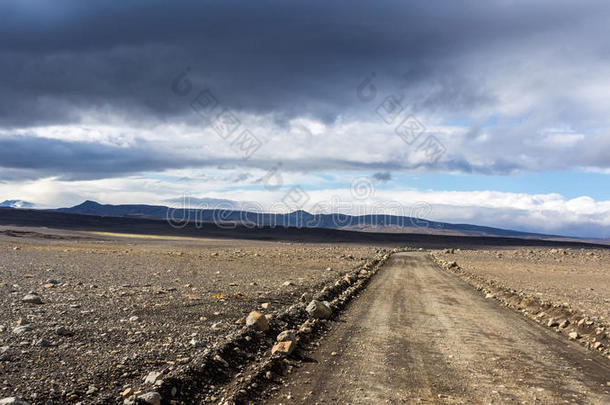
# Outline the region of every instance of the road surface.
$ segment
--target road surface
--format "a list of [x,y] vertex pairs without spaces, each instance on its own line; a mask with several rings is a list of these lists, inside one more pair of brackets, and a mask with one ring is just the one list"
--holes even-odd
[[281,389],[266,402],[272,404],[287,403],[333,403],[366,404],[401,403],[542,403],[577,403],[610,404],[610,361],[504,307],[494,300],[488,300],[456,276],[442,271],[423,253],[401,253],[393,256],[365,290],[339,318],[318,349],[310,355],[316,362],[306,362],[287,377]]

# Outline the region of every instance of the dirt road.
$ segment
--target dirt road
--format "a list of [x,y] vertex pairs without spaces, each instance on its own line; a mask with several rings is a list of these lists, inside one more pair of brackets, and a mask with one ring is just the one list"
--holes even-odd
[[610,362],[605,359],[501,306],[495,301],[486,299],[455,276],[441,271],[422,253],[402,253],[394,256],[359,297],[341,317],[316,352],[311,354],[312,359],[287,377],[283,387],[267,403],[368,403],[579,403],[610,404]]

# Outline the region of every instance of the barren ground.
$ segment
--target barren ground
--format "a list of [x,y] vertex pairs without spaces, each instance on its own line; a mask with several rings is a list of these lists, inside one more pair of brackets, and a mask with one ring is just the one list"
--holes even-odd
[[[39,404],[52,397],[56,403],[95,402],[103,398],[113,398],[111,402],[118,402],[122,391],[130,387],[136,391],[149,371],[169,371],[177,364],[184,364],[219,338],[238,328],[246,314],[268,302],[270,311],[297,301],[301,294],[358,266],[363,259],[374,255],[376,248],[364,246],[175,238],[117,238],[111,235],[90,234],[40,230],[37,234],[0,233],[0,286],[2,310],[0,314],[1,378],[0,397],[17,396]],[[30,291],[39,294],[42,304],[25,303],[21,301]],[[27,325],[31,329],[17,334],[15,328]]]
[[589,316],[610,322],[610,250],[562,248],[520,248],[518,249],[486,250],[470,250],[456,249],[453,254],[442,251],[441,255],[447,260],[455,261],[466,271],[489,280],[495,280],[499,285],[532,294],[551,302],[561,304],[565,303]]

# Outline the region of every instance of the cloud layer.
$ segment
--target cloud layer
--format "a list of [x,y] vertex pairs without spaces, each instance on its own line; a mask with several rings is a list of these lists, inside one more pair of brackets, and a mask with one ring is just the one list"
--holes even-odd
[[[126,179],[184,170],[184,178],[196,178],[200,170],[235,170],[225,177],[236,178],[244,190],[274,166],[291,175],[307,173],[311,178],[336,171],[369,172],[377,182],[391,182],[393,172],[455,172],[504,175],[555,170],[610,170],[610,115],[610,48],[608,44],[610,7],[603,1],[454,1],[441,7],[428,1],[249,2],[136,0],[119,3],[67,0],[54,3],[32,0],[2,2],[0,33],[0,182],[17,190],[51,181],[60,190],[64,181],[79,182],[82,191],[90,184],[113,182],[116,197],[130,191],[120,188]],[[579,218],[587,223],[605,224],[599,215]],[[217,190],[232,186],[232,182],[213,182]],[[516,213],[505,226],[522,225]],[[522,209],[536,212],[535,204]]]

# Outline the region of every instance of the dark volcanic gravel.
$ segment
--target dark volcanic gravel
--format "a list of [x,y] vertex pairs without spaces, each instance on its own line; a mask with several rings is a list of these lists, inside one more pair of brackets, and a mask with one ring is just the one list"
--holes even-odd
[[[260,304],[269,303],[268,312],[296,302],[304,291],[313,291],[319,286],[360,265],[364,259],[375,256],[375,248],[365,246],[176,238],[170,239],[115,238],[111,236],[90,234],[85,238],[71,236],[47,238],[42,235],[0,235],[0,288],[3,309],[0,314],[0,364],[2,397],[17,396],[36,404],[51,399],[58,403],[96,403],[103,397],[118,398],[125,389],[137,390],[150,371],[169,371],[179,365],[185,364],[220,338],[241,327],[245,316],[254,308],[264,312]],[[23,302],[23,298],[28,294],[40,297],[41,304]]]

